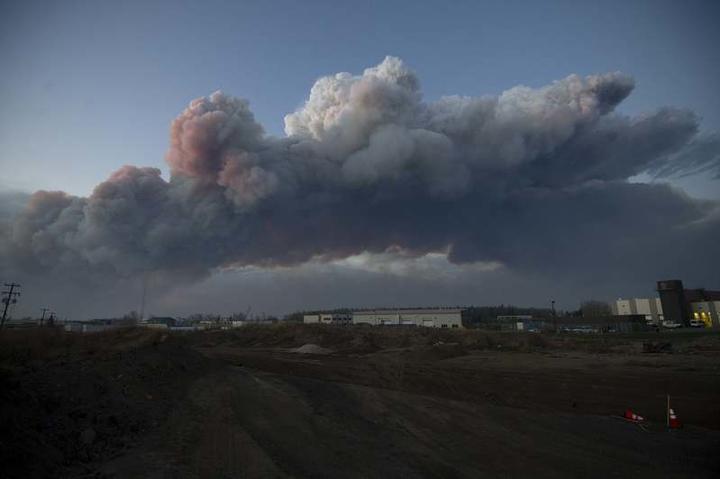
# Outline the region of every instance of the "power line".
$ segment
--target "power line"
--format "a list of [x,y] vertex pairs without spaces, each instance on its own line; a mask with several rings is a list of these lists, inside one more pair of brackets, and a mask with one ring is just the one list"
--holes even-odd
[[20,291],[17,291],[21,285],[16,283],[5,283],[4,286],[5,288],[2,293],[2,302],[4,305],[2,319],[0,323],[0,328],[4,327],[5,322],[7,317],[7,314],[10,304],[14,304],[17,303],[17,299],[20,295]]

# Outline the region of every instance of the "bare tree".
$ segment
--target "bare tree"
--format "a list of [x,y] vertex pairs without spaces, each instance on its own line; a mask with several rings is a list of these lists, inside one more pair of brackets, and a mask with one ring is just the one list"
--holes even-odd
[[580,309],[583,318],[598,317],[604,317],[612,315],[609,304],[603,301],[593,300],[586,300],[581,303]]

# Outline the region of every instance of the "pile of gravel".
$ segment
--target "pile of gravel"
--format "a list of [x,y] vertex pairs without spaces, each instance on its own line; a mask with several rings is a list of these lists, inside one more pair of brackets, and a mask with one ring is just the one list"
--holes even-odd
[[300,347],[290,350],[291,352],[303,354],[314,354],[323,355],[333,353],[334,351],[330,349],[324,348],[315,344],[308,343]]

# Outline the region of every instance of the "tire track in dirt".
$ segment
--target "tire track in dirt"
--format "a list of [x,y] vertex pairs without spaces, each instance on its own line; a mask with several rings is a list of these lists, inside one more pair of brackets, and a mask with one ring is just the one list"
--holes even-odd
[[244,366],[226,366],[195,382],[184,402],[160,431],[132,453],[105,466],[102,471],[113,477],[528,477],[628,477],[712,477],[718,472],[715,452],[720,440],[720,433],[692,428],[673,434],[658,431],[644,432],[632,425],[602,416],[529,411],[494,404],[490,401],[463,402],[442,397],[321,379],[287,373],[267,372]]

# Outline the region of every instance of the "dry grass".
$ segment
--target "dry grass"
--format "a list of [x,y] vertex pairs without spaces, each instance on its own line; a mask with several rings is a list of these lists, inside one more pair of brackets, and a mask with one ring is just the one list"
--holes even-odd
[[179,335],[164,331],[141,328],[126,328],[89,334],[67,333],[59,329],[43,328],[16,330],[8,329],[0,331],[0,363],[9,366],[35,360],[50,360],[59,358],[102,357],[118,352],[128,351],[152,344],[157,344],[172,336],[172,341],[208,346],[223,345],[238,347],[271,348],[296,348],[308,343],[350,354],[362,354],[391,349],[435,349],[439,355],[446,354],[456,356],[464,351],[478,350],[531,351],[577,351],[598,354],[610,353],[642,354],[648,342],[671,342],[673,354],[720,355],[720,335],[715,332],[675,332],[595,335],[587,334],[522,333],[462,329],[410,328],[310,325],[291,323],[280,323],[271,325],[251,325],[228,331],[210,331]]

